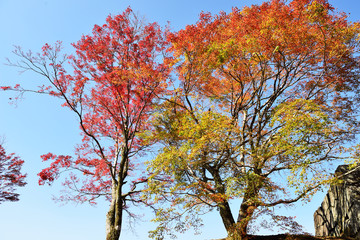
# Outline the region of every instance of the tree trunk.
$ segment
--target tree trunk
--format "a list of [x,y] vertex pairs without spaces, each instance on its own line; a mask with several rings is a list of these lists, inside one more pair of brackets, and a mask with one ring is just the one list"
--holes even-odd
[[226,201],[222,202],[217,204],[219,208],[219,212],[223,222],[225,228],[228,233],[231,232],[234,227],[235,221],[231,212],[231,210],[228,202]]
[[[128,149],[126,144],[123,144],[121,151],[121,160],[118,172],[117,181],[113,179],[112,188],[112,199],[109,210],[107,214],[106,221],[106,240],[117,240],[120,238],[122,222],[123,212],[123,207],[125,202],[125,198],[122,194],[122,188],[125,183],[125,179],[127,175],[128,171]],[[127,142],[125,138],[124,142]],[[113,165],[116,167],[116,164]]]
[[248,227],[249,223],[252,218],[254,212],[256,208],[257,207],[253,205],[255,204],[251,204],[251,201],[247,199],[244,199],[240,207],[240,208],[237,221],[237,231],[238,233],[244,240],[247,235],[248,231]]
[[237,221],[237,231],[238,233],[241,237],[241,239],[247,239],[248,229],[249,222],[251,221],[255,210],[258,208],[259,204],[259,191],[261,183],[260,184],[255,182],[255,184],[249,185],[248,186],[245,193],[242,203],[241,203]]
[[112,193],[112,199],[109,210],[106,217],[106,240],[117,240],[120,238],[121,228],[122,222],[123,204],[121,196],[121,184],[117,184],[117,185],[113,184]]
[[[235,221],[233,216],[231,210],[229,203],[226,199],[221,199],[223,200],[217,202],[217,204],[221,218],[228,235],[231,235],[234,230],[236,227]],[[210,167],[209,171],[212,175],[214,179],[215,185],[215,187],[218,193],[225,194],[225,187],[222,180],[218,169],[211,169]]]
[[247,185],[243,199],[240,208],[236,225],[237,227],[237,233],[241,238],[242,240],[247,239],[249,222],[251,221],[255,210],[259,207],[260,201],[259,192],[263,185],[263,178],[261,175],[261,170],[255,167],[253,176],[249,175],[249,179],[247,181]]

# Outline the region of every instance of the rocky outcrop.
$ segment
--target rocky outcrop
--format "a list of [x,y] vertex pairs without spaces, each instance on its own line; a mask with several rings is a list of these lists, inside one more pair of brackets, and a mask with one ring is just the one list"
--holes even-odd
[[360,167],[349,171],[348,165],[341,165],[335,170],[335,175],[342,176],[339,183],[331,185],[329,190],[325,197],[325,198],[320,207],[314,212],[315,235],[318,236],[351,237],[360,240]]

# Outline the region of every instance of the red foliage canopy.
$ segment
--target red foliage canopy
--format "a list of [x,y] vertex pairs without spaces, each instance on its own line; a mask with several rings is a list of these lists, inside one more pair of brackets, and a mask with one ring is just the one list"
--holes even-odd
[[[156,23],[146,25],[133,14],[130,8],[122,14],[108,17],[105,24],[101,26],[95,25],[92,34],[83,36],[77,43],[73,44],[77,54],[60,58],[61,42],[52,46],[45,44],[42,49],[42,53],[36,56],[28,55],[19,49],[16,54],[34,64],[39,68],[30,68],[45,76],[49,81],[50,85],[41,87],[40,92],[59,97],[65,100],[64,106],[69,107],[78,117],[83,136],[82,144],[76,147],[75,156],[66,156],[49,153],[42,156],[43,161],[52,160],[50,167],[43,169],[39,174],[39,184],[51,183],[64,171],[81,171],[80,175],[72,174],[64,183],[67,189],[72,191],[75,195],[66,194],[59,200],[73,200],[81,202],[87,201],[93,204],[95,199],[101,196],[106,196],[111,200],[113,191],[112,185],[122,185],[129,173],[135,169],[134,160],[129,160],[146,146],[141,135],[150,127],[149,122],[150,114],[158,97],[166,91],[169,72],[163,53],[167,44],[164,34]],[[69,75],[65,69],[66,60],[70,62],[73,72]],[[134,178],[133,184],[129,189],[134,189],[136,178]],[[139,182],[145,181],[141,175]]]

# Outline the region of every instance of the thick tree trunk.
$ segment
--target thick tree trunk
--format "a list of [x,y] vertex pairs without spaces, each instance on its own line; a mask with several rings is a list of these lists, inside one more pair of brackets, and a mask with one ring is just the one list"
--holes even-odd
[[263,183],[263,178],[261,175],[261,170],[257,168],[253,170],[255,174],[247,181],[247,185],[243,199],[240,208],[236,224],[237,228],[237,233],[241,238],[239,239],[246,240],[248,233],[248,228],[249,224],[252,219],[255,210],[259,207],[260,203],[259,191],[262,187]]
[[228,233],[231,232],[234,227],[235,221],[231,212],[231,210],[228,202],[226,201],[224,202],[218,203],[219,211],[221,217],[225,228]]
[[249,223],[252,218],[254,212],[256,208],[257,207],[253,204],[251,204],[251,201],[247,199],[244,199],[240,207],[240,208],[237,221],[237,231],[238,233],[244,240],[247,235],[248,231],[248,227]]
[[[235,221],[233,216],[231,210],[229,203],[226,198],[221,200],[222,201],[217,202],[217,204],[222,221],[226,230],[229,236],[233,232],[236,227]],[[215,187],[218,193],[225,194],[225,187],[219,173],[218,169],[208,169],[211,173],[213,176],[215,183]]]
[[241,237],[241,239],[247,239],[249,222],[251,221],[255,210],[258,208],[259,204],[259,194],[260,184],[254,183],[256,184],[248,185],[243,200],[240,206],[240,208],[236,225],[237,225],[237,232]]
[[106,217],[106,240],[117,240],[120,238],[122,221],[123,205],[122,199],[121,196],[121,186],[119,183],[118,186],[113,186],[113,190],[112,199],[109,210]]

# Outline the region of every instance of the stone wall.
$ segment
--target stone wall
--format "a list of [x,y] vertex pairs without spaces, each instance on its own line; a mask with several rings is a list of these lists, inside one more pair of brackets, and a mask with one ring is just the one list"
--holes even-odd
[[360,168],[349,172],[348,165],[341,165],[336,169],[335,174],[339,176],[349,173],[340,179],[344,180],[337,184],[331,185],[329,190],[325,197],[325,198],[320,207],[314,212],[315,235],[318,236],[351,237],[360,240]]

